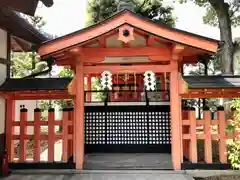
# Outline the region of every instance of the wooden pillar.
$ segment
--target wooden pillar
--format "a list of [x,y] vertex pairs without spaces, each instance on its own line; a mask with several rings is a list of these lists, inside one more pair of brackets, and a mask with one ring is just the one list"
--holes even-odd
[[49,109],[48,114],[48,162],[54,162],[54,155],[55,147],[54,149],[55,141],[55,124],[54,126],[55,120],[55,116],[54,109]]
[[205,123],[204,130],[205,135],[204,146],[204,152],[205,162],[210,164],[211,162],[212,164],[212,140],[211,123],[211,115],[209,110],[205,110],[204,113],[204,119]]
[[179,170],[181,169],[181,165],[182,143],[182,138],[181,125],[182,127],[181,118],[181,104],[179,88],[179,78],[178,65],[178,61],[171,61],[171,62],[175,68],[173,72],[170,73],[170,94],[171,100],[170,98],[171,116],[171,129],[172,135],[171,133],[172,143],[172,155],[173,167],[175,170]]
[[26,109],[21,109],[20,112],[20,141],[19,150],[20,148],[19,157],[19,162],[24,162],[26,159],[26,149],[27,139],[26,141],[25,137],[27,134],[27,128],[26,124],[28,117],[28,110]]
[[190,126],[190,137],[191,135],[190,140],[190,158],[189,158],[192,163],[197,163],[198,159],[197,150],[197,142],[196,125],[197,125],[195,110],[191,110],[190,112],[189,110]]
[[69,114],[68,111],[64,109],[63,112],[63,127],[62,134],[63,138],[62,151],[62,160],[66,162],[68,161],[68,133],[69,135],[68,128],[69,115],[68,117]]
[[14,134],[14,130],[12,124],[14,120],[15,122],[15,100],[9,99],[7,99],[6,102],[6,149],[8,153],[10,163],[11,162],[12,162],[14,158],[14,143],[12,139],[12,135]]
[[79,58],[78,61],[80,60],[77,65],[76,68],[76,99],[75,116],[76,120],[75,125],[75,138],[76,142],[75,146],[76,160],[76,169],[83,169],[84,157],[84,81],[83,64],[83,60]]
[[93,76],[89,75],[87,77],[87,102],[91,102],[92,96],[91,89],[92,91],[92,83],[91,79],[92,81],[92,77]]
[[40,131],[41,127],[40,122],[41,124],[41,110],[37,108],[37,109],[34,110],[34,162],[40,162],[40,152],[41,154],[40,147],[41,149],[40,144],[40,137],[41,133]]
[[221,163],[227,163],[227,144],[226,139],[227,141],[226,136],[226,125],[227,123],[225,117],[224,109],[220,109],[219,108],[218,113],[217,117],[218,115],[219,125],[219,132],[220,136],[219,143],[219,159]]

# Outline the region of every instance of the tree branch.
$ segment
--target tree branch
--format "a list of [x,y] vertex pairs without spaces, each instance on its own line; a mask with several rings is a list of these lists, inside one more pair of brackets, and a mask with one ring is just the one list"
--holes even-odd
[[144,0],[142,4],[139,6],[139,10],[141,10],[147,2],[149,0]]
[[232,11],[230,15],[230,17],[231,19],[238,10],[239,12],[239,8],[240,8],[238,5],[235,9],[235,10]]

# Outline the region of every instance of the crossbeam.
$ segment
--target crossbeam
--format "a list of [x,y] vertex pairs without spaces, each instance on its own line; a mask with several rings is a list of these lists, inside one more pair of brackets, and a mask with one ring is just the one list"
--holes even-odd
[[167,65],[163,65],[154,64],[150,65],[131,65],[127,66],[115,65],[104,65],[88,66],[84,66],[84,70],[83,68],[85,74],[97,73],[101,73],[104,71],[109,71],[114,74],[115,73],[143,73],[150,70],[156,73],[159,72],[171,72],[175,69],[174,68],[171,64]]
[[159,60],[166,60],[164,61],[170,60],[172,55],[171,50],[171,49],[166,46],[163,46],[159,47],[151,47],[131,48],[126,48],[128,47],[120,48],[80,48],[79,50],[79,54],[85,57],[86,57],[85,62],[96,61],[102,60],[106,57],[133,57],[150,56],[154,57],[156,56],[160,58]]

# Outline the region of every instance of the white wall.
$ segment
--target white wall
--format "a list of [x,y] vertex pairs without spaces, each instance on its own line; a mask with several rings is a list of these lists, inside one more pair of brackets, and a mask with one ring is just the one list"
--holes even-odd
[[[0,58],[8,59],[7,58],[7,32],[1,29],[0,30]],[[5,100],[4,98],[0,96],[0,134],[3,134],[5,131]],[[0,64],[0,86],[5,81],[6,77],[6,69],[7,69],[6,65],[2,64]]]

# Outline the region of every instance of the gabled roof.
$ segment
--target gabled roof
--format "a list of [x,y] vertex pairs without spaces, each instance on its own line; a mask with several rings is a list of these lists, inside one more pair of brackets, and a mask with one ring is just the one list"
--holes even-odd
[[7,30],[10,34],[17,37],[27,41],[31,43],[39,45],[42,42],[50,40],[50,37],[47,36],[32,26],[29,22],[19,15],[19,13],[15,12],[10,9],[5,7],[6,8],[0,8],[0,28]]
[[[4,7],[3,6],[11,8],[13,10],[15,10],[32,16],[34,15],[38,4],[39,0],[1,0],[0,3],[0,7]],[[53,5],[53,0],[40,0],[45,6],[49,7]]]
[[72,79],[70,78],[30,78],[28,79],[8,79],[4,82],[0,88],[0,91],[6,92],[15,91],[26,91],[49,90],[67,90],[67,87],[69,83],[70,83]]
[[56,52],[76,46],[80,45],[86,42],[94,39],[104,35],[118,28],[123,25],[127,24],[137,29],[139,29],[145,32],[164,39],[177,43],[196,48],[209,52],[215,53],[217,50],[219,41],[215,39],[208,38],[177,29],[163,24],[158,24],[153,22],[149,19],[141,17],[134,13],[128,10],[124,10],[119,12],[107,19],[103,21],[86,28],[50,41],[43,43],[39,50],[39,54],[42,56],[49,55]]
[[188,85],[188,88],[191,89],[219,89],[236,88],[240,88],[240,76],[184,76],[183,79]]

